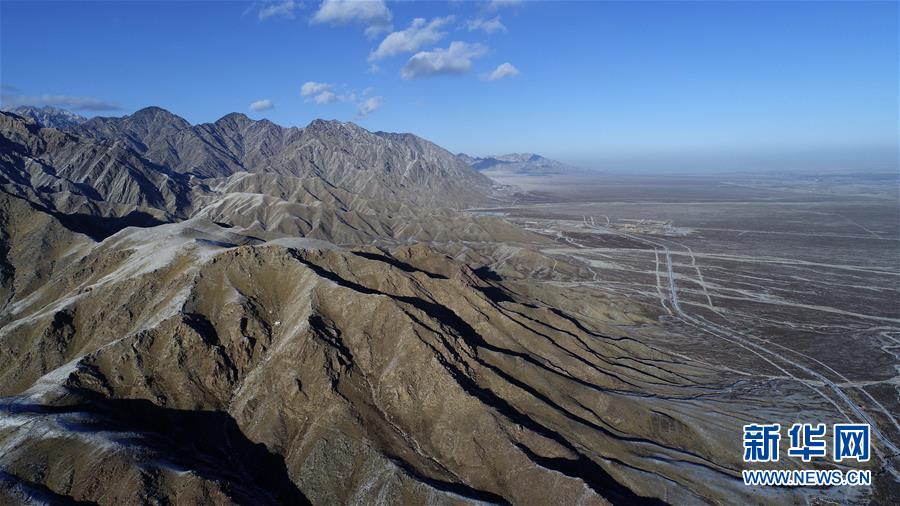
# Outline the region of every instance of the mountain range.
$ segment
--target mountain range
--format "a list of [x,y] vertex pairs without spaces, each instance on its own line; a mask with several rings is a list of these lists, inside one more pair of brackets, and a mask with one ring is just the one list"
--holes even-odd
[[33,106],[14,106],[3,108],[2,110],[33,119],[37,123],[45,127],[60,129],[69,128],[78,125],[87,121],[87,118],[67,110],[50,106],[37,107]]
[[726,445],[697,446],[697,441],[730,441],[722,424],[697,423],[696,400],[721,390],[715,369],[647,344],[642,333],[656,322],[643,305],[597,293],[578,284],[592,275],[586,266],[540,253],[557,243],[499,218],[457,210],[497,202],[491,180],[448,151],[415,135],[371,132],[351,123],[317,120],[302,128],[287,128],[232,113],[213,123],[195,125],[153,106],[119,118],[96,118],[54,129],[19,113],[0,112],[0,503],[199,504],[424,504],[513,503],[646,504],[693,502],[706,497],[749,500]]
[[581,169],[532,153],[518,153],[480,157],[473,157],[464,153],[460,153],[456,156],[476,170],[490,176],[545,176],[583,173]]

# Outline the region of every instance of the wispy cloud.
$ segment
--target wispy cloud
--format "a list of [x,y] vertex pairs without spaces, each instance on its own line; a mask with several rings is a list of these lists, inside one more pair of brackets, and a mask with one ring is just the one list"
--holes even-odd
[[268,99],[264,99],[262,100],[255,101],[250,104],[249,109],[254,112],[257,112],[274,109],[274,104],[272,100]]
[[328,83],[320,82],[310,81],[303,84],[301,88],[301,96],[305,98],[307,102],[311,101],[317,104],[327,104],[339,101],[344,101],[345,97],[338,95],[332,91],[333,85]]
[[413,52],[423,46],[436,43],[447,34],[439,29],[454,21],[454,16],[434,18],[430,23],[423,18],[415,18],[407,29],[391,33],[383,40],[375,50],[371,52],[368,58],[370,62],[406,52]]
[[383,98],[379,96],[370,96],[373,91],[372,88],[367,88],[359,94],[353,90],[336,93],[334,84],[322,82],[310,81],[305,83],[301,88],[301,94],[305,99],[305,101],[320,105],[336,103],[341,103],[352,104],[356,106],[358,111],[358,118],[364,118],[375,111],[380,108],[383,102]]
[[323,0],[319,8],[311,19],[311,23],[324,23],[336,25],[351,24],[367,24],[366,35],[373,36],[391,29],[392,14],[383,0]]
[[302,85],[301,90],[301,96],[306,97],[317,94],[324,91],[328,90],[331,86],[330,84],[321,82],[309,81]]
[[285,0],[281,2],[269,2],[260,7],[258,14],[258,20],[263,21],[275,17],[281,17],[289,19],[294,19],[294,10],[302,5],[301,4],[292,0]]
[[315,96],[312,100],[317,104],[327,104],[339,101],[338,95],[333,92],[329,90],[325,90]]
[[501,79],[514,77],[520,75],[520,71],[514,66],[511,63],[508,62],[501,64],[493,71],[484,78],[491,81],[501,80]]
[[358,118],[364,118],[379,109],[383,103],[383,98],[379,96],[376,96],[365,99],[358,104]]
[[19,95],[14,88],[4,86],[0,95],[0,101],[4,106],[11,107],[26,105],[39,106],[52,106],[75,110],[96,111],[109,111],[120,110],[121,108],[118,104],[92,97],[60,95],[51,95],[47,94],[36,96]]
[[301,96],[306,97],[307,102],[311,101],[317,104],[327,104],[337,102],[356,102],[356,93],[353,91],[342,93],[335,93],[333,85],[329,83],[315,82],[310,81],[304,84],[301,88]]
[[490,0],[485,7],[485,9],[491,11],[495,11],[506,7],[510,7],[517,6],[523,3],[522,0]]
[[471,31],[481,30],[488,34],[492,34],[500,32],[506,32],[507,30],[500,20],[499,16],[492,19],[479,18],[470,20],[467,23],[468,30]]
[[481,44],[475,44],[458,41],[453,41],[447,49],[438,48],[431,51],[422,51],[412,56],[401,71],[401,76],[405,79],[413,79],[441,75],[465,73],[471,71],[472,59],[482,56],[486,53],[488,48]]

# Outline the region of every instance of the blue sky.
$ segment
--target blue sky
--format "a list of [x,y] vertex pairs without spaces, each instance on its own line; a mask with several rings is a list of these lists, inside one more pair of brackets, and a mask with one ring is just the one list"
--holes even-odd
[[195,123],[212,121],[234,110],[285,125],[303,126],[316,117],[356,121],[370,130],[411,131],[453,150],[479,154],[532,151],[590,167],[604,168],[652,166],[677,169],[703,165],[712,168],[855,169],[896,167],[898,137],[898,4],[894,2],[499,2],[346,2],[339,0],[280,1],[265,3],[219,2],[0,2],[0,73],[5,103],[42,102],[77,108],[84,115],[123,115],[148,105],[160,105]]

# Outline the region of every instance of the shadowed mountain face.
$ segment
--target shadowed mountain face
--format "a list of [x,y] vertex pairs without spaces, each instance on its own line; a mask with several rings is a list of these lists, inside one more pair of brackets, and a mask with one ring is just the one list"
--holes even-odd
[[[353,124],[317,121],[300,130],[231,114],[211,124],[193,126],[162,109],[148,108],[123,118],[96,118],[63,132],[14,114],[0,114],[0,497],[1,503],[200,504],[611,504],[693,503],[704,500],[750,502],[760,498],[740,482],[740,445],[732,430],[767,405],[771,378],[756,379],[658,347],[658,310],[583,284],[598,277],[590,265],[543,253],[568,242],[528,231],[500,218],[450,210],[489,198],[490,182],[440,147],[409,134],[371,133]],[[803,502],[806,492],[777,488],[766,500]],[[778,384],[784,396],[800,395],[792,386]]]
[[143,157],[120,140],[86,139],[52,128],[43,128],[38,124],[23,117],[0,112],[0,179],[4,192],[19,196],[49,209],[73,215],[84,208],[85,214],[107,216],[132,211],[136,208],[155,209],[157,214],[184,215],[191,204],[191,185],[187,176],[172,171]]
[[[104,489],[103,503],[136,503],[158,498],[247,503],[257,489],[279,503],[294,504],[304,496],[316,504],[392,502],[437,503],[475,500],[518,503],[563,498],[567,501],[649,503],[646,473],[680,477],[684,471],[658,458],[689,461],[713,477],[729,473],[706,454],[682,450],[695,435],[686,425],[659,440],[653,420],[666,404],[641,400],[649,389],[675,398],[697,395],[710,372],[697,365],[672,365],[672,357],[606,330],[585,328],[545,306],[519,302],[519,296],[426,248],[402,248],[391,254],[372,249],[346,250],[318,241],[263,244],[202,219],[144,229],[127,229],[96,245],[73,240],[79,259],[57,262],[44,285],[8,306],[0,335],[0,383],[6,396],[0,442],[4,469],[22,483],[36,483],[79,500],[96,500]],[[602,414],[613,405],[617,416],[606,422]],[[611,467],[608,458],[628,464]]]

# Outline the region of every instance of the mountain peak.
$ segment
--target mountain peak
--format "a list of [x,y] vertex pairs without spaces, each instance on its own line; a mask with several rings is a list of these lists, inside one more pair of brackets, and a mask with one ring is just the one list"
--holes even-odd
[[232,112],[220,118],[214,122],[217,125],[234,124],[232,125],[242,126],[257,122],[244,114],[236,112]]
[[353,134],[357,135],[364,134],[371,134],[368,130],[352,122],[344,122],[337,120],[327,120],[319,118],[312,121],[303,130],[310,133],[343,134],[341,135]]
[[307,128],[339,128],[352,123],[339,121],[334,119],[328,119],[316,118],[310,122],[307,126]]
[[142,136],[152,135],[155,136],[163,135],[182,130],[191,128],[191,124],[183,118],[165,109],[159,107],[151,106],[139,110],[130,115],[123,118],[122,125],[125,129],[134,132],[140,132]]
[[156,106],[148,106],[138,110],[134,112],[131,116],[152,116],[161,114],[174,116],[174,114],[167,110],[163,108]]
[[133,119],[151,119],[155,120],[160,119],[171,120],[184,123],[190,125],[185,119],[163,108],[155,106],[150,106],[138,110],[133,113],[129,117]]

